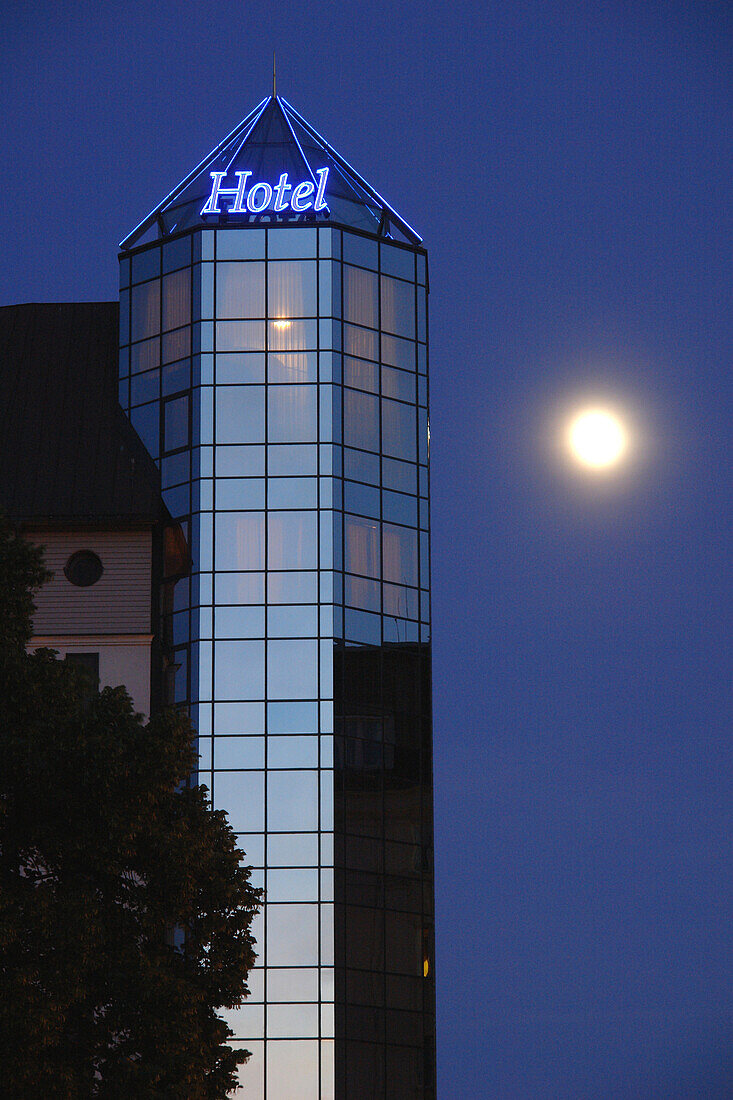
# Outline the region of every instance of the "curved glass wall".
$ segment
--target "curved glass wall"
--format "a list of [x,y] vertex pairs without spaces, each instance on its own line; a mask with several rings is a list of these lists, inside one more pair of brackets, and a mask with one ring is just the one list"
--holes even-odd
[[176,585],[176,605],[165,626],[177,656],[170,672],[177,701],[189,706],[199,735],[199,781],[210,787],[214,806],[226,810],[267,897],[255,929],[258,957],[246,1006],[226,1014],[237,1041],[253,1053],[241,1076],[251,1100],[434,1097],[434,1032],[429,601],[426,262],[424,252],[338,228],[204,229],[140,249],[121,258],[120,401],[161,469],[165,502],[187,530],[193,563],[191,579]]

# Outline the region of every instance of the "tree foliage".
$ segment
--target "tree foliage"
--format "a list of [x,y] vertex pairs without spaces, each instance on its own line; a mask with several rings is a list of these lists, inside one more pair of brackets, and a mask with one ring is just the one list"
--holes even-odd
[[224,813],[211,811],[204,788],[187,786],[194,764],[191,727],[181,713],[167,712],[144,724],[123,688],[107,689],[91,696],[80,675],[49,651],[28,655],[34,592],[46,578],[40,552],[0,525],[0,919],[0,1090],[5,1096],[130,1098],[171,1097],[194,1100],[225,1097],[236,1082],[236,1068],[247,1056],[226,1043],[233,1033],[215,1010],[240,1004],[254,957],[250,925],[260,901]]

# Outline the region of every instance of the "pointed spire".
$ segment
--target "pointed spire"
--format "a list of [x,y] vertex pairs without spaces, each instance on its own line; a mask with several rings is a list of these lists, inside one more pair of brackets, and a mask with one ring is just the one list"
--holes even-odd
[[276,99],[276,57],[274,49],[273,52],[273,90],[272,95],[273,99]]

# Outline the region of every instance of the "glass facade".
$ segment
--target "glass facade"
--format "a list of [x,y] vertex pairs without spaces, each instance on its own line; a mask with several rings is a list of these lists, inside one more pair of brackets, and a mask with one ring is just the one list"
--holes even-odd
[[203,227],[127,252],[121,256],[120,400],[161,471],[165,502],[188,534],[193,565],[190,578],[179,583],[166,628],[176,656],[171,672],[176,701],[189,707],[199,735],[199,781],[209,786],[214,807],[225,809],[267,898],[255,927],[258,957],[245,1006],[225,1014],[239,1043],[253,1053],[240,1078],[251,1100],[403,1100],[434,1097],[434,1022],[426,269],[425,251],[346,227],[286,225]]

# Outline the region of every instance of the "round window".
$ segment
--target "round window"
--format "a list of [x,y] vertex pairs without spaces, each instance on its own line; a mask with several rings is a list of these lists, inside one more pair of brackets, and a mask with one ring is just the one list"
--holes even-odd
[[93,552],[89,550],[82,550],[74,553],[68,560],[64,569],[64,573],[69,582],[78,587],[88,587],[95,584],[103,574],[103,566],[99,557]]

